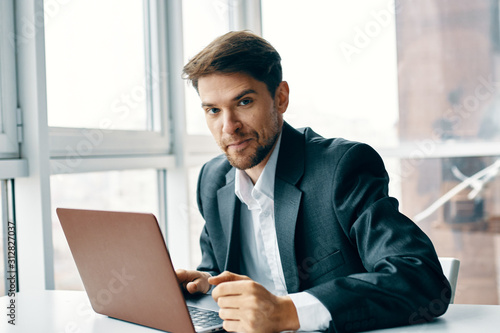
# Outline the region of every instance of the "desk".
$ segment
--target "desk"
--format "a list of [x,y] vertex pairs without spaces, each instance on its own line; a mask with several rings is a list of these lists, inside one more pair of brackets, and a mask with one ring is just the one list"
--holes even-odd
[[[161,331],[109,318],[95,313],[91,308],[85,292],[77,291],[41,291],[37,292],[21,292],[16,295],[16,326],[8,324],[7,309],[9,298],[5,296],[0,298],[0,332],[7,333],[21,332],[26,333],[36,332],[45,333],[106,333],[110,332],[133,333],[157,333]],[[373,331],[377,333],[437,332],[463,333],[467,332],[496,333],[500,332],[500,306],[492,305],[450,305],[449,309],[445,315],[431,323],[426,324]],[[197,304],[209,304],[206,300],[200,299]]]

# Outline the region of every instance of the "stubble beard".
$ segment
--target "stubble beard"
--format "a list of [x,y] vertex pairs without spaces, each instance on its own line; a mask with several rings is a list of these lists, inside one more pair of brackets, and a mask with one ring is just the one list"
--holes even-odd
[[[277,117],[273,117],[272,126],[271,124],[272,135],[268,138],[251,153],[246,153],[250,155],[245,155],[246,150],[253,149],[249,146],[240,153],[238,152],[233,153],[235,156],[229,153],[225,145],[221,144],[220,143],[221,147],[225,153],[227,159],[232,166],[241,170],[249,169],[257,165],[263,161],[271,151],[275,143],[279,136],[280,132],[280,128],[279,123]],[[244,133],[238,133],[237,135],[243,139],[247,138],[251,138],[259,143],[260,137],[257,131],[253,131],[252,135],[248,135]]]

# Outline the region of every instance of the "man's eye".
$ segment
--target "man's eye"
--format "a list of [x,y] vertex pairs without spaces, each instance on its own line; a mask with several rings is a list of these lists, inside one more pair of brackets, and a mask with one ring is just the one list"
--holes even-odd
[[252,101],[251,99],[244,99],[240,101],[239,104],[240,106],[244,106],[249,104],[253,102]]
[[207,111],[206,112],[209,114],[215,114],[221,111],[219,110],[221,109],[215,108],[209,108],[205,110]]

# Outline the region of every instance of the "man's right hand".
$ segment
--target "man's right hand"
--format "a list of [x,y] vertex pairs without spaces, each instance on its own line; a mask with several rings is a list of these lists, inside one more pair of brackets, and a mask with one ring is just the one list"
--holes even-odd
[[176,273],[179,284],[187,291],[191,294],[198,293],[207,293],[210,289],[211,285],[208,282],[208,278],[211,277],[210,273],[193,270],[176,269]]

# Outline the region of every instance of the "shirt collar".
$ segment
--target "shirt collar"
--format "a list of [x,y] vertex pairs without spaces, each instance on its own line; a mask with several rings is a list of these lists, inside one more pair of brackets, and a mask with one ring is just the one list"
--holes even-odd
[[239,199],[249,207],[250,210],[252,205],[253,206],[262,194],[274,201],[274,188],[276,168],[281,142],[281,132],[271,155],[256,183],[254,186],[249,176],[242,170],[236,168],[235,179],[235,193]]

